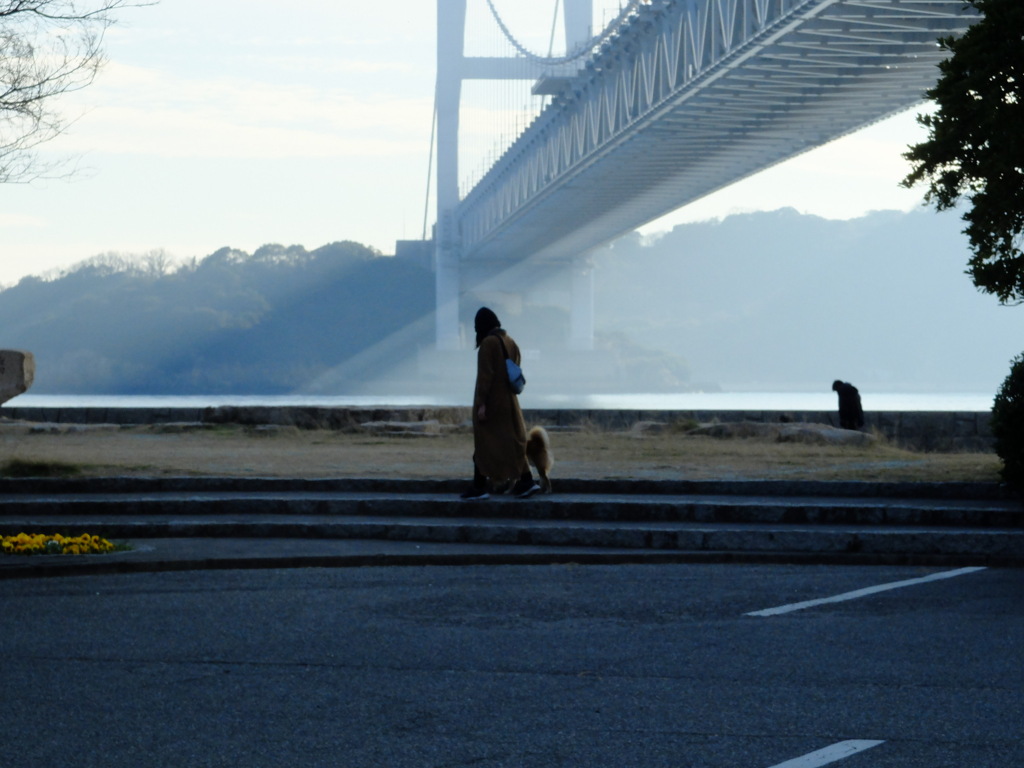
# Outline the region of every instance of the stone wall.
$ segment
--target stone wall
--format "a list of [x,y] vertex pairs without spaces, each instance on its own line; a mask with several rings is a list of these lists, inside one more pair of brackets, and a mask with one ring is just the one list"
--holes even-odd
[[[207,408],[36,408],[5,406],[0,411],[0,416],[9,420],[50,423],[139,425],[165,423],[192,423],[258,425],[293,425],[303,429],[325,429],[352,431],[369,422],[406,422],[437,421],[443,424],[462,424],[470,421],[469,407],[365,407],[361,408],[230,406]],[[992,451],[990,411],[976,412],[866,412],[866,431],[874,432],[903,447],[933,451]],[[641,420],[684,425],[688,423],[720,423],[746,421],[761,423],[798,422],[838,425],[836,412],[724,411],[654,411],[559,409],[555,410],[526,410],[525,415],[528,426],[537,424],[561,428],[589,427],[625,431]]]
[[[902,447],[931,451],[991,451],[993,444],[989,411],[976,412],[865,412],[865,431],[876,433]],[[695,422],[699,424],[738,422],[773,423],[787,422],[824,424],[839,427],[836,411],[626,411],[604,410],[527,411],[527,423],[562,425],[591,424],[600,428],[627,429],[639,421],[678,423]]]

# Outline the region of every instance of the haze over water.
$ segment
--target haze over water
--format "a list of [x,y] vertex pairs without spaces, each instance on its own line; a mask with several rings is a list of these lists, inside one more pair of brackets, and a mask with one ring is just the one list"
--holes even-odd
[[[837,409],[836,395],[830,391],[803,393],[747,392],[561,395],[533,395],[526,392],[519,398],[523,407],[529,409],[663,410],[668,411],[828,411]],[[8,402],[7,407],[85,408],[196,408],[237,405],[352,407],[469,406],[469,396],[442,397],[409,395],[402,396],[218,395],[164,396],[160,395],[42,395],[24,394]],[[944,411],[967,412],[989,411],[992,407],[993,395],[980,393],[881,393],[861,392],[865,411]]]

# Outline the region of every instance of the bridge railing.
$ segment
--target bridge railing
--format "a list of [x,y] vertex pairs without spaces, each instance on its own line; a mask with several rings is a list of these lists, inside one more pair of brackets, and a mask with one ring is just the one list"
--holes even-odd
[[594,55],[454,210],[455,233],[464,259],[499,257],[505,252],[563,258],[595,246],[730,183],[918,102],[937,76],[935,66],[944,55],[935,39],[967,29],[975,13],[961,0],[654,0],[644,4]]
[[498,225],[507,220],[527,201],[543,193],[544,188],[571,175],[577,169],[595,161],[603,151],[668,98],[713,73],[714,69],[747,49],[785,31],[785,23],[804,6],[817,4],[820,0],[659,0],[641,5],[637,13],[594,54],[574,80],[507,151],[464,200],[458,211],[464,254]]

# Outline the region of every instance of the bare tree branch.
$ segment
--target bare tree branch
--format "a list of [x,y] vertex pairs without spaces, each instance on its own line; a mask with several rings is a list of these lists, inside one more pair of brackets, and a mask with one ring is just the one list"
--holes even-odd
[[31,180],[54,170],[54,166],[41,161],[33,150],[41,144],[59,135],[67,126],[66,119],[57,111],[55,102],[61,95],[81,90],[91,84],[105,61],[102,46],[104,33],[115,22],[114,12],[123,8],[151,4],[117,0],[0,0],[0,183]]

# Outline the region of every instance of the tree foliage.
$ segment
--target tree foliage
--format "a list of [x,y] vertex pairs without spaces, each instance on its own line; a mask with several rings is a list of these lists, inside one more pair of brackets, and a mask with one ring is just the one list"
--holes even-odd
[[28,180],[52,168],[40,162],[33,150],[40,144],[60,134],[66,126],[66,118],[58,111],[55,102],[60,95],[79,90],[91,84],[104,61],[102,49],[104,32],[113,22],[113,12],[128,5],[128,0],[0,0],[0,183]]
[[[51,279],[28,277],[0,292],[0,321],[5,347],[32,350],[38,370],[34,393],[277,394],[295,391],[370,348],[387,347],[388,336],[432,317],[433,277],[428,269],[404,259],[391,258],[358,243],[343,240],[309,251],[301,246],[265,245],[252,254],[228,247],[172,270],[167,254],[157,251],[134,257],[111,253],[96,256]],[[392,362],[398,353],[414,355],[418,344],[428,344],[434,329],[429,322],[419,335],[380,364]]]
[[940,76],[936,85],[925,93],[936,106],[934,114],[919,115],[918,122],[930,130],[928,140],[910,147],[904,157],[912,163],[912,171],[902,182],[906,188],[923,181],[929,185],[924,199],[938,210],[953,208],[966,195],[971,205],[963,215],[972,252],[967,271],[979,289],[995,294],[1002,303],[1024,301],[1024,254],[1021,249],[1024,226],[1024,100],[1024,3],[1019,0],[964,0],[982,14],[961,38],[943,37],[938,43],[951,54],[939,65]]
[[1011,369],[994,399],[991,424],[997,455],[1004,461],[1001,473],[1004,480],[1012,485],[1019,491],[1024,491],[1024,355],[1019,355],[1011,361]]

